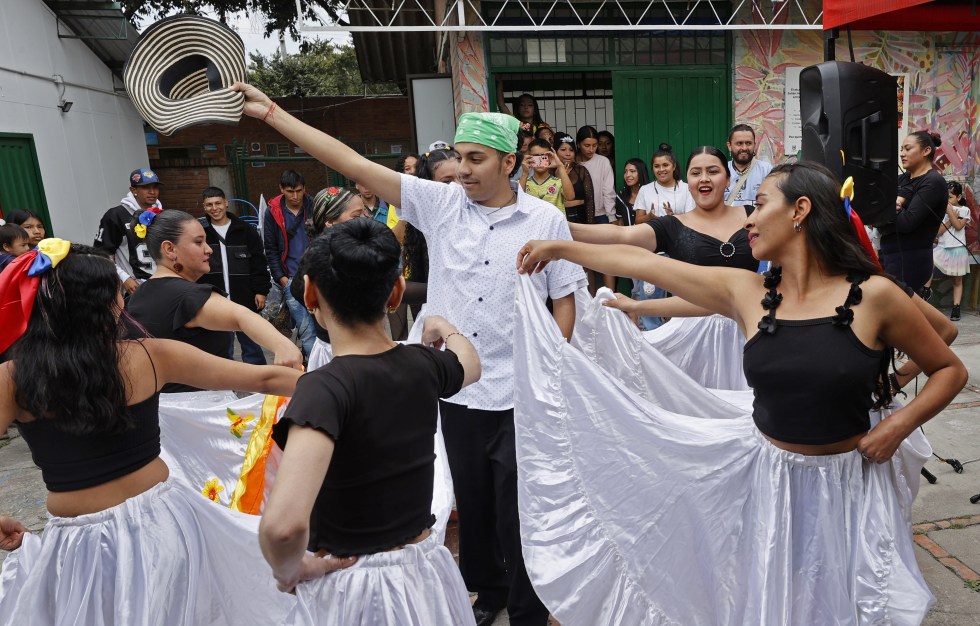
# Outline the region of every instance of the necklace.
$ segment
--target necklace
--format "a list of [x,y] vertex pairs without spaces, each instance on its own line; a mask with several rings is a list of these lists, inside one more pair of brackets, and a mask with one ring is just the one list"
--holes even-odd
[[486,209],[492,209],[485,214],[487,215],[492,215],[498,212],[507,207],[511,206],[517,202],[517,196],[516,191],[512,193],[511,201],[510,201],[499,207],[495,207],[487,206]]

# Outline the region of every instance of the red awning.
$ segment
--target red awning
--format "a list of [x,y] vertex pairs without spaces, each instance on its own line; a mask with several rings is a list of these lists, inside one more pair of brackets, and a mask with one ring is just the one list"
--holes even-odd
[[980,3],[975,0],[848,0],[824,0],[823,26],[825,30],[849,25],[852,29],[865,30],[944,31],[971,31],[980,30]]

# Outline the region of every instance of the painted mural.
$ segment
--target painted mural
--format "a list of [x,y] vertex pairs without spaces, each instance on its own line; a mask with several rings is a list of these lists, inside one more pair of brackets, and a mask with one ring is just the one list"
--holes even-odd
[[[980,82],[974,79],[980,72],[980,33],[938,33],[871,31],[854,31],[853,36],[855,59],[892,74],[908,74],[908,110],[902,113],[908,117],[909,130],[929,129],[937,132],[943,137],[943,145],[937,153],[936,167],[947,177],[965,182],[969,188],[968,199],[975,217],[980,216],[974,191],[980,182]],[[775,162],[785,160],[783,139],[785,67],[809,65],[823,61],[822,31],[739,31],[735,36],[734,61],[734,120],[752,125],[758,134],[760,157]],[[837,59],[849,59],[846,40],[838,40]],[[976,218],[968,235],[972,248],[977,249]]]
[[483,112],[488,110],[488,102],[487,79],[488,73],[482,35],[478,32],[470,32],[460,35],[453,47],[451,62],[454,87],[454,105],[457,116],[467,112]]

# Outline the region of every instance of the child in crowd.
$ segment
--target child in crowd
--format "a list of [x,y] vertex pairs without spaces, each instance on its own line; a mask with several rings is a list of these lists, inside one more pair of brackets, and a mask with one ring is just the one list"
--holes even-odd
[[549,143],[542,139],[535,139],[531,143],[522,163],[524,172],[519,183],[529,195],[542,199],[557,207],[565,215],[565,201],[575,199],[575,193],[565,168]]
[[22,227],[16,224],[9,223],[0,226],[0,246],[2,246],[2,252],[0,252],[0,270],[4,269],[14,258],[29,251],[30,247],[29,243],[30,237],[29,233]]
[[[961,319],[960,306],[963,289],[963,277],[969,270],[969,253],[965,241],[965,228],[970,219],[970,208],[964,205],[962,186],[958,182],[950,181],[947,186],[949,200],[944,218],[939,230],[938,242],[934,250],[934,264],[938,270],[952,279],[953,287],[953,305],[950,318],[953,322]],[[932,277],[926,284],[927,288],[931,287]]]

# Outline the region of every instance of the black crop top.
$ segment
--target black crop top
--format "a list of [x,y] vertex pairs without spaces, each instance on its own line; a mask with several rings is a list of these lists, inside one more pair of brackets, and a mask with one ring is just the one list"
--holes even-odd
[[400,345],[378,355],[341,355],[322,367],[303,375],[281,420],[273,428],[273,440],[286,450],[289,428],[294,424],[316,428],[335,440],[334,454],[311,514],[309,550],[327,550],[336,555],[371,554],[403,544],[434,524],[431,508],[434,476],[434,439],[439,399],[455,395],[463,384],[463,369],[455,354],[417,345]]
[[647,222],[656,234],[657,246],[656,252],[664,252],[674,259],[701,266],[718,266],[740,268],[755,272],[759,266],[759,261],[754,258],[749,245],[747,231],[741,228],[723,242],[711,236],[696,231],[685,225],[675,216],[671,215],[652,219]]
[[754,391],[753,415],[756,426],[764,434],[780,442],[816,445],[834,443],[868,431],[870,427],[869,411],[873,404],[873,396],[883,359],[887,360],[887,351],[870,349],[861,342],[850,327],[854,317],[852,306],[860,304],[862,297],[861,284],[867,277],[850,276],[851,288],[844,303],[836,308],[837,314],[831,317],[803,320],[778,320],[774,314],[783,296],[776,291],[780,276],[778,267],[766,273],[765,285],[769,290],[761,304],[769,311],[758,324],[759,332],[744,345],[743,364],[746,380]]
[[[228,358],[233,333],[202,328],[186,328],[186,324],[194,318],[214,292],[223,293],[212,285],[195,283],[178,277],[152,278],[141,284],[128,300],[127,310],[132,317],[143,326],[152,337],[182,341],[215,356]],[[199,391],[199,388],[181,384],[168,383],[160,391],[164,393]]]
[[43,480],[49,492],[68,492],[97,486],[131,473],[150,463],[160,455],[159,392],[126,408],[135,426],[130,430],[118,433],[97,432],[84,435],[75,435],[59,429],[57,419],[35,419],[28,422],[18,422],[18,429],[31,450],[34,463],[41,469]]

